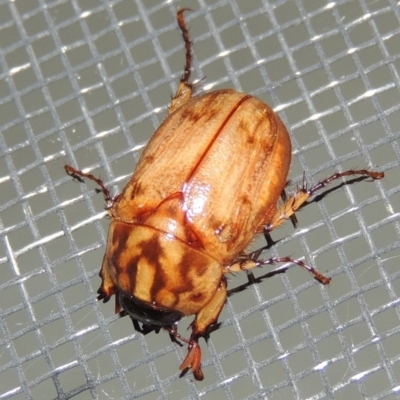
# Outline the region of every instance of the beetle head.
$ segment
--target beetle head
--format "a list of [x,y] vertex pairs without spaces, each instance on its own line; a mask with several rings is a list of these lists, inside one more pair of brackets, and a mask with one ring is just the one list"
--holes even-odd
[[129,296],[119,290],[118,297],[118,301],[121,307],[128,313],[132,320],[135,320],[144,324],[154,326],[170,326],[178,322],[182,318],[183,314],[178,311],[170,310],[164,308],[152,306],[149,303],[141,301],[133,296]]

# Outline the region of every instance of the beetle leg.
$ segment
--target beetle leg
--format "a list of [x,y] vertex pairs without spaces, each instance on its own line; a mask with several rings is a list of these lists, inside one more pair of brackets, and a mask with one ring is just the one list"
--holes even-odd
[[212,325],[215,324],[222,309],[225,303],[227,295],[227,285],[226,280],[224,277],[221,282],[219,287],[215,293],[214,296],[207,305],[196,314],[196,318],[191,325],[192,329],[192,333],[191,338],[206,337],[208,328]]
[[169,115],[178,108],[187,102],[191,97],[193,89],[193,85],[189,81],[190,76],[191,72],[192,56],[191,47],[192,49],[192,44],[190,40],[189,33],[184,20],[183,13],[186,11],[192,11],[188,8],[185,8],[178,11],[177,15],[177,19],[178,25],[181,31],[185,46],[185,55],[186,59],[185,63],[184,72],[181,78],[180,83],[174,97],[172,98],[168,113]]
[[[263,233],[265,239],[267,243],[266,249],[270,248],[276,243],[272,238],[269,232],[264,229]],[[296,215],[293,213],[290,217],[290,219],[294,228],[298,227],[297,226],[298,222]],[[284,188],[281,194],[282,203],[286,203],[288,199],[287,193],[286,192]],[[250,271],[247,271],[247,275],[249,282],[250,283],[254,283],[254,277]],[[285,184],[288,185],[288,183]]]
[[191,339],[189,340],[181,336],[177,331],[176,325],[174,325],[165,327],[173,341],[181,345],[179,340],[188,344],[188,354],[179,368],[182,372],[182,376],[188,369],[191,369],[196,380],[200,381],[204,379],[203,373],[201,369],[201,349],[198,344],[197,339]]
[[306,201],[318,191],[322,189],[333,181],[345,176],[361,175],[361,179],[371,178],[372,180],[384,178],[384,173],[365,170],[351,170],[340,173],[336,173],[318,183],[309,189],[307,189],[307,185],[304,178],[303,181],[303,187],[299,190],[281,206],[277,210],[270,221],[264,228],[264,234],[266,234],[278,227],[289,218],[306,203]]
[[[291,221],[294,228],[296,228],[298,223],[298,222],[297,218],[295,214],[294,214],[290,216]],[[284,188],[281,194],[281,198],[284,203],[287,201],[288,197],[285,189]],[[287,185],[289,184],[289,180],[286,184]]]
[[105,186],[103,182],[100,178],[96,178],[94,175],[86,173],[75,168],[69,165],[65,165],[64,167],[67,174],[73,178],[78,180],[79,182],[83,182],[82,178],[86,178],[96,182],[100,189],[98,187],[95,191],[99,193],[102,192],[107,205],[106,208],[110,208],[113,202],[113,200],[108,189]]
[[[231,272],[235,272],[246,271],[250,269],[258,267],[262,267],[265,265],[272,265],[280,263],[289,263],[300,266],[308,271],[313,275],[316,280],[325,285],[329,284],[331,278],[326,277],[313,268],[304,263],[303,261],[294,259],[287,257],[280,258],[274,257],[264,260],[257,260],[252,257],[253,252],[249,257],[239,261],[234,264],[227,267],[224,271],[224,273]],[[285,265],[272,271],[265,278],[281,273],[283,273],[294,265]]]
[[195,320],[191,323],[192,333],[190,339],[188,340],[179,335],[176,330],[176,326],[172,326],[167,328],[170,335],[188,344],[188,354],[179,368],[184,372],[190,368],[192,371],[195,379],[200,381],[204,379],[204,376],[201,369],[201,350],[197,340],[201,337],[207,338],[208,334],[208,330],[211,325],[215,324],[222,309],[225,303],[227,295],[227,286],[226,279],[223,278],[218,289],[209,303],[197,313]]

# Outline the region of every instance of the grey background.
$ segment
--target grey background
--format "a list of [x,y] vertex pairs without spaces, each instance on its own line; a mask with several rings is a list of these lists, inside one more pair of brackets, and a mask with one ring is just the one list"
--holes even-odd
[[[0,399],[108,399],[131,398],[154,399],[200,398],[255,399],[323,399],[400,398],[400,243],[399,239],[400,183],[399,162],[400,114],[400,10],[395,0],[324,1],[306,0],[245,1],[41,0],[0,0]],[[286,123],[293,141],[292,183],[299,184],[304,170],[308,181],[314,183],[337,170],[359,167],[377,168],[386,172],[385,180],[346,186],[298,213],[299,228],[294,230],[289,223],[272,234],[279,241],[270,254],[299,257],[334,279],[324,288],[298,267],[231,297],[220,317],[223,326],[212,334],[208,346],[202,341],[205,381],[194,382],[190,373],[180,379],[178,367],[187,352],[171,342],[166,333],[142,335],[135,332],[128,318],[117,319],[112,301],[105,305],[95,301],[108,224],[101,195],[95,195],[93,183],[80,184],[65,175],[63,165],[68,163],[102,177],[115,194],[130,176],[143,146],[165,116],[171,94],[175,91],[184,63],[183,46],[174,15],[181,6],[193,9],[186,17],[194,44],[194,78],[204,78],[199,91],[228,87],[253,94],[272,106]],[[245,274],[230,277],[230,287],[246,282]],[[179,324],[181,334],[186,334],[190,317]]]

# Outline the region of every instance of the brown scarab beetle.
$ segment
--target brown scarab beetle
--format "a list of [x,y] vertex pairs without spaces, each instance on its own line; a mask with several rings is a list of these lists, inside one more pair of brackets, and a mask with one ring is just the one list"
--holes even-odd
[[[307,269],[321,283],[328,284],[331,280],[300,261],[288,257],[260,259],[261,250],[250,253],[244,253],[252,239],[259,233],[266,235],[289,218],[313,195],[332,181],[344,176],[355,175],[379,180],[385,173],[365,170],[352,170],[332,175],[309,189],[305,185],[277,208],[279,197],[283,195],[291,159],[291,142],[284,124],[270,107],[252,96],[229,89],[216,91],[192,97],[193,86],[189,81],[191,69],[191,45],[182,10],[176,15],[186,48],[186,66],[177,91],[170,105],[168,115],[143,151],[135,172],[121,194],[113,198],[101,180],[69,166],[65,167],[68,174],[79,179],[86,177],[98,183],[105,197],[111,222],[109,229],[107,246],[100,274],[102,279],[98,298],[106,302],[115,294],[117,311],[130,316],[136,329],[144,333],[163,328],[168,331],[173,340],[186,342],[190,350],[179,369],[183,370],[192,369],[195,379],[202,380],[201,355],[198,339],[207,336],[210,327],[216,323],[227,297],[227,274],[272,264],[289,262]],[[189,340],[177,333],[177,323],[183,316],[195,315]]]

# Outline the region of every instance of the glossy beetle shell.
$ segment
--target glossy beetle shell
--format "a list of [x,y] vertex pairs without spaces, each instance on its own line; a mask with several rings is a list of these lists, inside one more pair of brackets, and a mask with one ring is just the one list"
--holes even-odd
[[[191,368],[195,379],[202,381],[200,337],[208,337],[209,329],[217,320],[228,295],[225,274],[280,263],[290,263],[307,269],[321,284],[328,284],[330,279],[302,261],[288,257],[259,259],[264,247],[246,254],[245,249],[256,234],[262,232],[270,245],[269,233],[290,218],[295,225],[295,213],[317,192],[333,181],[344,177],[357,175],[361,178],[382,179],[385,173],[365,169],[337,172],[307,189],[306,182],[288,199],[284,190],[291,158],[291,145],[287,131],[278,116],[264,103],[249,95],[231,90],[220,90],[192,98],[193,86],[189,81],[191,66],[191,44],[183,16],[184,8],[176,14],[185,45],[186,64],[178,89],[170,104],[169,115],[154,135],[143,153],[133,176],[119,196],[112,198],[109,191],[100,179],[67,165],[65,169],[68,174],[80,180],[84,177],[96,181],[104,195],[111,220],[106,251],[100,273],[102,279],[98,298],[107,301],[115,294],[117,311],[130,315],[136,329],[144,333],[164,327],[174,341],[188,343],[188,354],[179,368],[184,371]],[[177,321],[183,316],[193,314],[195,318],[191,325],[190,340],[183,337],[177,332]],[[285,266],[268,274],[281,273],[291,267]],[[281,195],[284,204],[276,206]]]
[[285,185],[291,157],[291,147],[288,133],[278,116],[265,104],[252,96],[231,90],[220,90],[193,98],[168,116],[156,132],[143,153],[133,176],[110,210],[112,220],[102,274],[110,275],[112,282],[108,284],[156,307],[164,307],[176,310],[185,315],[197,313],[211,300],[220,283],[224,269],[242,252],[257,233],[275,212],[278,199]]

